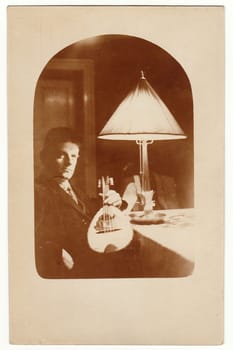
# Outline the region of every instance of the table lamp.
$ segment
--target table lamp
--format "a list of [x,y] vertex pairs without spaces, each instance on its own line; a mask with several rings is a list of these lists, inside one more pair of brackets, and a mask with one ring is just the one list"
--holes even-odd
[[141,71],[141,76],[135,88],[127,95],[114,112],[98,136],[99,139],[114,140],[134,140],[139,146],[140,170],[140,182],[138,191],[139,197],[143,206],[145,215],[150,215],[153,211],[153,192],[151,188],[150,181],[148,161],[148,153],[147,146],[157,140],[165,140],[184,139],[186,137],[183,131],[176,121],[174,117],[167,107],[149,83],[145,77],[143,71]]

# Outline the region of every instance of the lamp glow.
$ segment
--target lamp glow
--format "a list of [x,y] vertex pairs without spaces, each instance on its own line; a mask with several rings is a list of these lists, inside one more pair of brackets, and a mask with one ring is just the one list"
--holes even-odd
[[[147,146],[155,140],[174,140],[186,138],[185,134],[167,107],[149,83],[145,77],[143,71],[141,71],[141,76],[135,89],[129,93],[117,108],[100,133],[97,138],[109,140],[135,140],[139,146],[140,162],[141,194],[151,192],[148,162],[148,157]],[[147,205],[144,202],[144,207]],[[147,196],[143,195],[145,199]]]

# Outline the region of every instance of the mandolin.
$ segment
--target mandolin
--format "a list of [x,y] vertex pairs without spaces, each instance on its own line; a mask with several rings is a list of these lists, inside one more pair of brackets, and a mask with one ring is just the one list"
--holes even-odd
[[133,237],[133,232],[128,216],[124,214],[121,210],[114,206],[105,203],[106,196],[110,188],[113,184],[113,179],[107,176],[106,178],[102,177],[98,183],[98,187],[102,187],[102,191],[103,205],[95,215],[92,220],[88,229],[87,236],[89,245],[91,249],[97,252],[104,253],[108,253],[120,250],[126,247],[131,241]]

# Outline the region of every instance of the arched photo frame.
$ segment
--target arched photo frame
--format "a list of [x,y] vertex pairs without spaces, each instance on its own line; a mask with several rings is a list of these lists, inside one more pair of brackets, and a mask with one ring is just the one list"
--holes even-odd
[[[9,264],[10,342],[16,344],[123,344],[172,345],[223,344],[223,216],[224,102],[224,7],[175,7],[139,6],[91,7],[85,6],[63,7],[33,7],[8,6],[8,90],[9,166]],[[121,35],[139,38],[158,46],[174,58],[185,72],[192,97],[193,107],[188,103],[190,127],[193,131],[193,143],[188,152],[174,152],[185,156],[190,160],[194,158],[195,167],[181,172],[182,178],[191,179],[191,186],[183,182],[184,189],[191,189],[195,182],[195,203],[193,193],[188,194],[179,210],[194,210],[196,218],[195,224],[189,234],[183,224],[183,235],[179,235],[180,230],[174,230],[167,236],[166,243],[176,243],[176,247],[189,248],[195,252],[195,268],[193,274],[183,278],[73,278],[42,278],[36,269],[35,260],[34,183],[34,127],[33,123],[35,95],[38,79],[50,60],[62,55],[61,50],[87,39],[106,35]],[[108,170],[110,157],[117,165],[117,176],[121,168],[115,142],[106,144],[96,140],[96,170]],[[121,90],[123,100],[129,89],[122,90],[116,83],[111,86],[103,84],[109,94],[115,93],[109,101],[115,101],[110,109],[108,104],[100,103],[102,117],[95,120],[96,136],[120,102],[119,95]],[[156,165],[166,173],[171,158],[162,157],[163,151],[155,145],[149,152],[151,166]],[[183,113],[171,101],[166,101],[175,115],[181,117],[180,123],[186,133],[189,128],[182,123]],[[127,74],[116,71],[118,75],[116,80],[125,84],[128,80]],[[151,71],[144,68],[147,79],[154,88],[155,76],[151,79]],[[138,78],[138,68],[130,83],[130,88]],[[135,159],[132,152],[137,152],[132,142],[129,154]],[[133,48],[125,46],[125,58]],[[173,146],[168,146],[166,155],[173,153]],[[152,158],[155,151],[159,156],[154,164]],[[186,163],[180,158],[175,156],[175,162]],[[99,113],[95,98],[95,116]],[[186,109],[187,103],[181,103],[180,107]],[[186,175],[194,173],[195,180]],[[65,87],[64,97],[70,88]],[[188,133],[187,143],[192,139]],[[172,172],[179,168],[172,166]],[[189,193],[185,190],[178,193]],[[166,239],[163,233],[161,239]],[[187,95],[183,97],[186,102]]]

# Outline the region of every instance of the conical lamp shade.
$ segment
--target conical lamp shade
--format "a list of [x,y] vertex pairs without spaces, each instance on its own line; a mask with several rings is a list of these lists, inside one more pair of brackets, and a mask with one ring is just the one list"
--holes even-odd
[[135,89],[127,95],[127,96],[121,103],[103,128],[98,137],[102,139],[121,140],[158,140],[179,139],[186,138],[183,131],[180,127],[171,113],[163,102],[145,78],[142,71],[142,75]]

